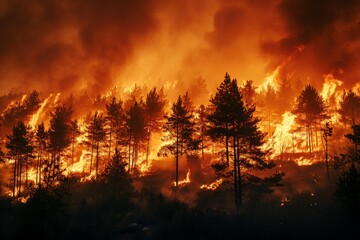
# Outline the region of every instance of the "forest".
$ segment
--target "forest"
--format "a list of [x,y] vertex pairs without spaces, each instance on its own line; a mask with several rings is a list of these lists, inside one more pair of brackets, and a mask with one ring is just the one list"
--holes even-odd
[[1,141],[0,186],[0,239],[225,239],[237,237],[302,239],[307,238],[349,238],[355,235],[360,211],[360,88],[345,89],[339,80],[330,75],[326,76],[323,86],[319,90],[309,83],[296,81],[288,75],[276,76],[278,85],[274,85],[274,78],[257,87],[251,80],[240,83],[227,72],[214,91],[209,90],[204,78],[195,78],[189,90],[176,96],[165,86],[149,87],[136,84],[129,89],[115,87],[109,92],[92,97],[84,90],[77,94],[48,93],[35,90],[31,92],[10,92],[0,97],[0,137]]

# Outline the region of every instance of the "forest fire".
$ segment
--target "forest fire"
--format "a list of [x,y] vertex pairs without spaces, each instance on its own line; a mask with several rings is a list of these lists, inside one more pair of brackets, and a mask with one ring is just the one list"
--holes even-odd
[[[360,82],[360,35],[359,20],[360,2],[335,0],[324,2],[305,0],[245,1],[170,1],[110,0],[105,3],[99,0],[85,1],[24,1],[7,0],[0,2],[0,215],[0,239],[105,239],[231,239],[235,237],[272,238],[284,232],[288,238],[334,237],[351,238],[344,233],[354,233],[354,218],[360,214]],[[320,229],[314,236],[313,229]]]

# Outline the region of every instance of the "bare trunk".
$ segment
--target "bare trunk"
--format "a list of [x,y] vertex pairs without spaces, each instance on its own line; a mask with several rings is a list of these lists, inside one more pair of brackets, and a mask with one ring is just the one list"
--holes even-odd
[[226,146],[226,156],[227,166],[230,167],[229,158],[229,144],[228,129],[228,124],[226,121],[226,139],[225,137],[226,143],[225,142]]
[[13,180],[13,197],[15,197],[16,191],[16,180],[17,166],[18,156],[16,156],[15,159],[14,165]]
[[176,151],[175,155],[176,161],[176,182],[175,186],[178,187],[178,169],[179,153],[179,127],[177,122],[176,129]]
[[97,179],[98,173],[99,158],[99,141],[97,141],[96,150],[96,164],[95,175],[95,179]]
[[110,123],[109,139],[109,142],[108,155],[109,160],[111,157],[111,151],[112,137],[112,131],[113,127],[112,125],[114,124]]
[[234,189],[235,199],[235,203],[237,214],[239,214],[239,206],[238,183],[237,165],[238,164],[237,162],[236,145],[236,139],[237,138],[233,137],[233,155],[234,173]]

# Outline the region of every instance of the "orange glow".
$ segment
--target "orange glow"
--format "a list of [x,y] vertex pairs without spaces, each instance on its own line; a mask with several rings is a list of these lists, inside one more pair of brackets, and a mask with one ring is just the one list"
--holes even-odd
[[32,115],[30,120],[29,124],[33,130],[34,128],[35,130],[37,123],[38,125],[39,118],[43,111],[49,100],[52,96],[52,94],[50,94],[40,105],[40,106],[36,113]]
[[204,184],[200,186],[200,189],[210,190],[214,191],[215,190],[223,183],[223,179],[221,178],[220,178],[209,184]]
[[[190,177],[190,169],[189,169],[186,175],[186,178],[183,180],[178,182],[178,186],[187,184],[191,182]],[[173,185],[176,186],[176,181],[175,182],[174,180]]]

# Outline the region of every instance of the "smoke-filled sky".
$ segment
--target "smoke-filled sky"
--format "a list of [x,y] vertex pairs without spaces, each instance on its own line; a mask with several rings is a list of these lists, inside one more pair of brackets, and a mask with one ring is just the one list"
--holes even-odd
[[280,64],[286,63],[286,71],[315,84],[321,84],[324,74],[332,73],[345,82],[345,86],[350,87],[359,81],[360,45],[360,0],[242,0],[173,0],[34,0],[30,1],[16,0],[0,0],[0,93],[5,93],[13,88],[21,90],[34,89],[53,92],[64,91],[68,92],[87,87],[93,93],[106,91],[115,85],[128,87],[135,83],[151,85],[169,85],[177,81],[190,82],[201,76],[205,79],[209,87],[217,86],[227,72],[240,81],[251,79],[257,84],[261,83],[266,75]]

